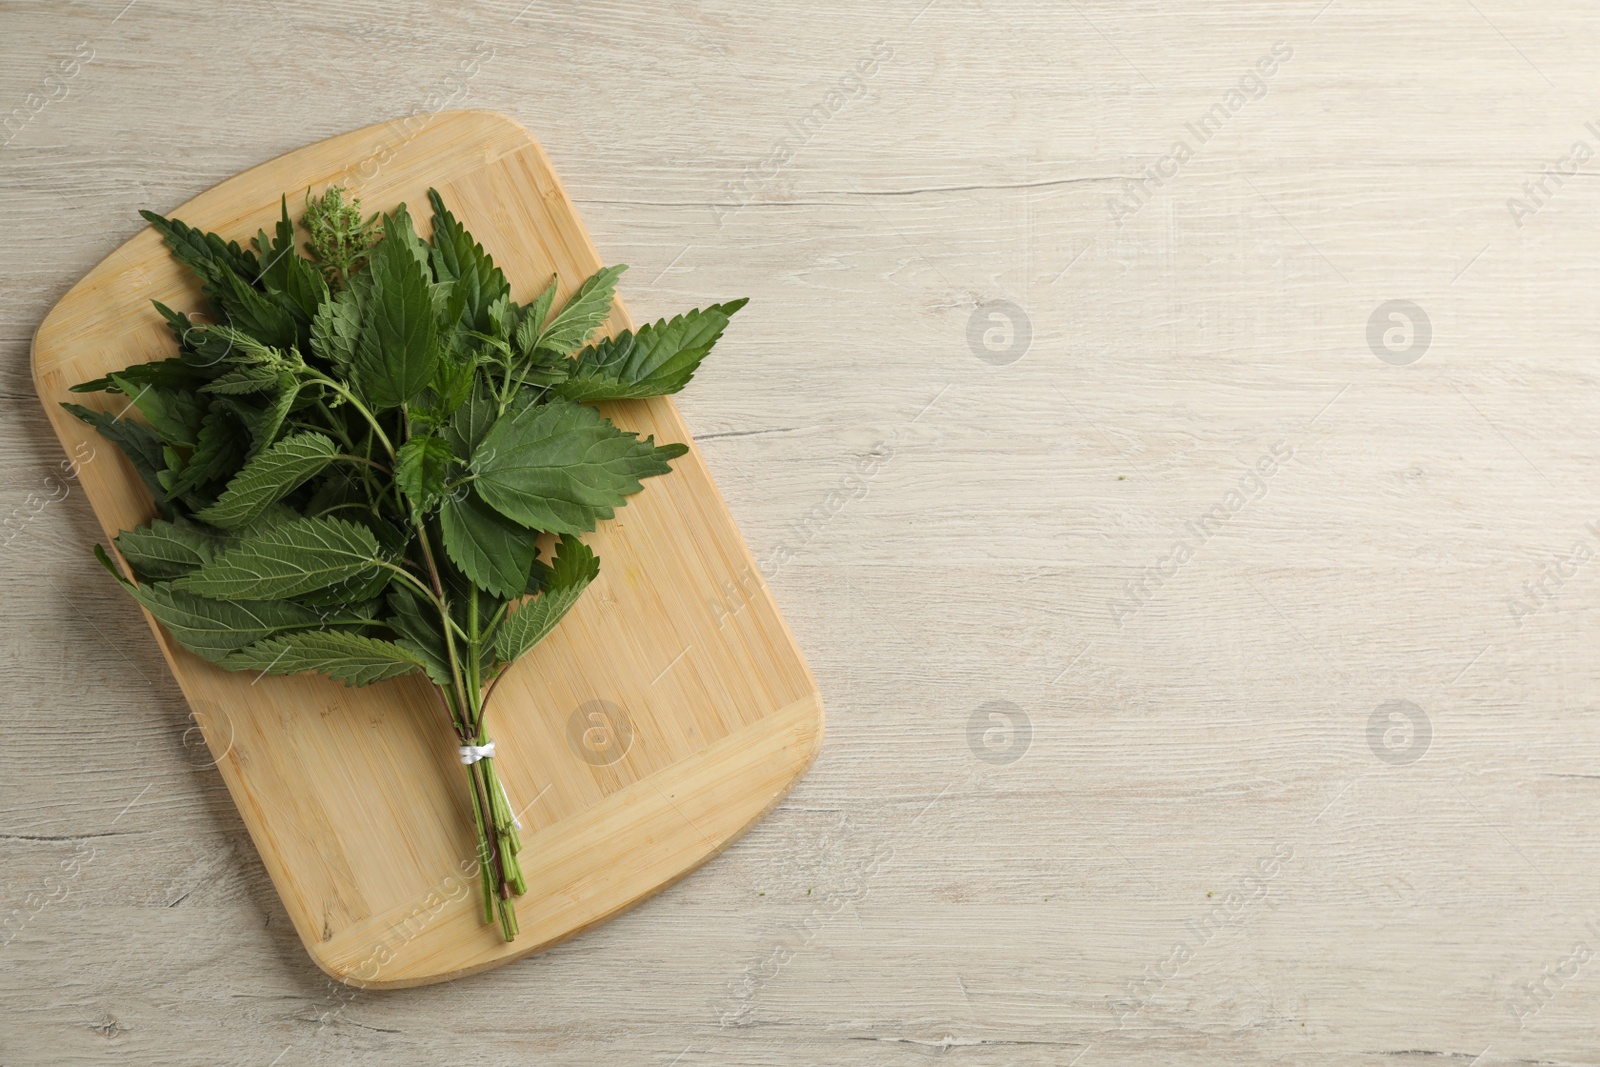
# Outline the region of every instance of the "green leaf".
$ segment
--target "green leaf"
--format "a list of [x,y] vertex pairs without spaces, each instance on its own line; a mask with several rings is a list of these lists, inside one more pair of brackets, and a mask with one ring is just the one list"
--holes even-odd
[[575,533],[593,530],[597,519],[609,519],[628,496],[641,490],[640,479],[669,472],[669,459],[682,454],[683,446],[654,446],[653,439],[639,440],[636,434],[619,430],[588,406],[558,399],[501,416],[474,453],[470,466],[477,477],[474,484],[483,499],[502,514],[527,527],[559,533]]
[[494,637],[495,656],[503,662],[511,663],[529,651],[552,630],[598,573],[599,563],[590,549],[575,537],[563,536],[560,540],[556,555],[539,597],[505,617]]
[[478,360],[476,353],[457,347],[442,353],[434,379],[431,385],[436,401],[436,409],[441,420],[456,410],[470,395],[477,377]]
[[602,326],[610,314],[617,279],[627,268],[625,264],[601,269],[588,279],[541,332],[535,347],[549,349],[565,355],[580,347],[594,330]]
[[[178,357],[131,365],[118,373],[116,377],[141,389],[147,386],[155,386],[163,389],[185,391],[192,390],[204,380],[191,365]],[[104,377],[69,387],[70,392],[84,393],[104,391],[122,394],[123,388],[109,375]]]
[[93,410],[78,404],[62,403],[62,407],[84,422],[92,426],[104,437],[119,447],[151,493],[159,510],[164,514],[171,513],[169,498],[161,477],[166,468],[161,439],[155,431],[145,424],[129,420],[120,420],[107,413]]
[[272,367],[257,365],[246,365],[230,371],[200,387],[200,391],[226,395],[242,395],[267,391],[278,385],[279,375]]
[[275,634],[322,625],[325,620],[322,614],[288,601],[247,602],[213,600],[172,588],[170,584],[158,582],[137,586],[124,582],[126,588],[184,647],[213,662],[221,662],[229,653]]
[[208,295],[220,304],[231,325],[252,335],[269,345],[286,348],[298,343],[300,329],[298,309],[286,295],[262,293],[243,277],[230,269],[220,269],[213,283],[205,287]]
[[399,232],[399,214],[386,218],[386,237],[376,248],[367,269],[372,279],[372,291],[367,301],[361,336],[351,371],[365,398],[378,410],[394,408],[416,397],[432,381],[440,355],[429,280],[423,266],[413,255]]
[[298,510],[296,516],[320,516],[336,510],[345,512],[346,517],[359,518],[368,507],[370,502],[367,490],[360,477],[352,472],[356,469],[353,464],[343,463],[332,468],[315,481],[312,491]]
[[558,285],[558,276],[552,275],[550,282],[533,303],[526,308],[516,331],[516,339],[519,353],[526,355],[533,353],[536,349],[539,337],[552,306]]
[[308,607],[354,611],[361,605],[367,605],[369,610],[377,607],[377,599],[389,585],[395,573],[385,568],[379,568],[355,579],[320,591],[298,596],[295,601]]
[[302,383],[295,375],[285,372],[279,376],[278,390],[254,419],[248,419],[252,442],[247,458],[254,458],[277,437],[297,399]]
[[310,322],[318,307],[328,299],[329,291],[325,278],[316,266],[299,255],[296,246],[294,226],[287,210],[286,196],[281,201],[281,217],[275,228],[275,236],[271,239],[262,231],[253,242],[261,256],[260,281],[269,293],[280,293],[287,297],[298,317]]
[[173,496],[181,498],[210,483],[225,478],[238,469],[247,457],[236,423],[224,408],[211,409],[203,418],[195,449],[169,481],[169,491]]
[[284,353],[246,331],[229,325],[196,325],[191,328],[189,337],[198,354],[204,357],[207,366],[226,364],[248,365],[257,363],[276,365],[283,361]]
[[397,635],[397,644],[418,659],[430,680],[443,689],[454,685],[450,667],[448,652],[438,616],[408,587],[396,583],[387,595],[390,613],[386,623]]
[[488,308],[488,333],[509,345],[514,330],[519,320],[520,309],[510,298],[508,289],[491,302]]
[[361,334],[364,299],[364,289],[350,288],[341,291],[319,306],[312,320],[310,330],[310,343],[313,354],[328,363],[342,375],[348,375],[355,358]]
[[257,670],[274,674],[292,674],[309,671],[321,672],[349,686],[358,687],[410,673],[423,665],[419,659],[395,643],[334,630],[323,630],[287,634],[252,644],[227,657],[220,665],[231,670]]
[[614,339],[605,339],[579,353],[567,379],[554,385],[554,393],[576,401],[587,402],[645,398],[678,392],[688,383],[725,328],[731,315],[747,303],[743,299],[644,325],[635,335],[625,331]]
[[194,324],[187,314],[175,311],[158,300],[152,300],[151,303],[167,323],[177,342],[181,347],[188,344],[188,335]]
[[488,506],[468,487],[463,487],[441,504],[439,516],[445,549],[450,559],[475,584],[503,599],[513,599],[523,594],[536,553],[536,533],[525,529]]
[[368,591],[383,559],[377,541],[367,528],[339,518],[306,518],[278,526],[239,541],[189,575],[175,582],[173,588],[203,596],[221,599],[274,600],[296,597],[337,586],[346,590],[361,589],[363,599],[375,594]]
[[458,321],[469,329],[486,332],[492,329],[488,310],[495,302],[509,297],[510,286],[503,273],[484,250],[447,209],[437,190],[429,189],[428,196],[433,208],[433,236],[432,263],[435,274],[440,281],[450,280],[455,283],[451,299],[460,309],[451,326]]
[[532,358],[523,362],[515,370],[515,380],[523,386],[549,387],[565,381],[575,366],[574,360],[547,349],[540,349],[535,352]]
[[181,519],[170,522],[158,519],[147,525],[121,532],[115,539],[116,546],[142,581],[156,581],[177,578],[189,573],[210,560],[226,543],[222,537],[197,524]]
[[445,476],[453,460],[452,448],[443,438],[430,435],[418,435],[411,438],[398,449],[394,471],[395,481],[423,513],[429,513],[445,492]]
[[139,214],[161,234],[176,258],[192,269],[204,280],[210,281],[223,269],[247,277],[255,278],[259,268],[255,257],[240,247],[237,242],[226,242],[216,234],[199,231],[176,219],[168,219],[149,211],[140,210]]
[[284,438],[251,460],[230,482],[215,504],[198,513],[196,517],[215,526],[231,529],[245,525],[327,466],[337,452],[335,444],[321,433],[303,432]]
[[384,217],[383,235],[385,239],[393,240],[399,248],[403,248],[423,269],[425,280],[431,283],[436,280],[431,273],[431,247],[416,234],[413,221],[405,204],[401,202],[392,214]]
[[107,376],[140,412],[163,439],[175,444],[191,447],[195,446],[202,416],[202,408],[192,392],[167,389],[150,384],[140,385],[119,373]]
[[494,423],[498,415],[497,404],[487,388],[480,383],[455,411],[443,432],[455,455],[463,461],[467,461]]

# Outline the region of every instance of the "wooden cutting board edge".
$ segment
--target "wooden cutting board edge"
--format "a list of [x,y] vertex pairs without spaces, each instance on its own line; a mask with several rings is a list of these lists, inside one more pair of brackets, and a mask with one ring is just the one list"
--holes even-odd
[[[660,794],[657,780],[670,781],[675,789],[696,791],[695,771],[712,774],[740,748],[778,743],[782,753],[772,753],[781,767],[765,779],[759,806],[731,824],[702,812],[698,823],[677,810],[699,840],[680,852],[674,870],[663,878],[631,885],[625,880],[589,901],[588,911],[554,933],[545,934],[525,920],[522,936],[491,955],[465,963],[440,962],[434,970],[381,969],[368,976],[375,949],[358,945],[361,933],[384,917],[375,915],[326,942],[304,924],[294,908],[288,909],[307,951],[320,968],[339,981],[371,989],[405,988],[450,980],[491,969],[549,947],[585,931],[663,891],[722,852],[776,807],[812,765],[822,745],[826,719],[819,691],[782,612],[773,611],[809,682],[810,694],[713,744],[710,748],[653,773],[590,808],[544,829],[527,839],[527,850],[538,850],[540,841],[578,821],[602,819],[647,785]],[[104,272],[115,272],[131,245],[159,238],[147,227],[116,248],[57,301],[35,331],[31,346],[32,376],[49,420],[70,455],[74,442],[98,440],[92,429],[60,412],[43,376],[66,361],[40,363],[40,342],[59,326],[58,313],[73,291],[90,284]],[[236,765],[226,759],[228,739],[215,736],[199,723],[232,798],[281,897],[294,885],[275,850],[258,847],[271,833]],[[527,141],[474,161],[480,167],[530,146],[542,160],[555,190],[595,260],[599,258],[575,208],[535,137],[518,122],[496,112],[471,110],[439,113],[432,120],[471,119],[506,125]],[[360,129],[297,149],[227,178],[223,185],[271,167],[289,157],[343,140],[352,143],[405,131],[407,120],[401,119]],[[706,473],[712,497],[736,540],[746,567],[760,579],[760,572],[719,491]],[[668,407],[695,464],[704,469],[703,456],[669,397],[655,401]],[[178,650],[148,611],[145,617],[171,667]],[[108,539],[118,532],[119,526],[91,494],[90,502]],[[698,795],[712,802],[728,785],[714,781],[698,785]],[[178,218],[218,188],[214,186],[170,212]],[[113,452],[126,477],[138,480],[127,461],[109,443],[99,443]],[[197,706],[183,673],[173,672],[191,707]],[[769,602],[772,594],[761,577],[760,592]],[[660,793],[671,805],[679,793]],[[442,931],[449,925],[442,920],[429,924]],[[617,313],[628,320],[620,298]],[[408,933],[407,940],[416,941],[422,934]]]

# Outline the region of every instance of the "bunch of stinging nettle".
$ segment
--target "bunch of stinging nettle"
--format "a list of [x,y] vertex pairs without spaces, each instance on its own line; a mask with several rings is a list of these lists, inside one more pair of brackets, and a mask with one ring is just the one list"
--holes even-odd
[[[589,404],[674,393],[687,383],[744,300],[706,308],[586,344],[608,317],[620,266],[599,270],[557,310],[555,280],[528,306],[511,301],[509,281],[431,189],[433,239],[420,240],[403,205],[379,222],[335,186],[306,204],[307,257],[300,255],[285,199],[275,235],[257,234],[254,252],[173,219],[142,212],[202,283],[213,324],[155,303],[177,339],[178,356],[133,366],[73,389],[118,394],[143,418],[120,418],[71,403],[67,408],[121,448],[152,494],[161,517],[114,540],[138,582],[127,581],[99,545],[99,560],[182,646],[226,669],[289,674],[315,670],[354,687],[419,671],[434,685],[455,732],[472,793],[485,922],[498,921],[507,940],[518,932],[512,897],[525,891],[516,820],[495,769],[485,713],[496,680],[552,630],[598,572],[598,560],[579,539],[688,449],[619,430]],[[535,541],[543,531],[560,537],[552,559],[540,559]]]

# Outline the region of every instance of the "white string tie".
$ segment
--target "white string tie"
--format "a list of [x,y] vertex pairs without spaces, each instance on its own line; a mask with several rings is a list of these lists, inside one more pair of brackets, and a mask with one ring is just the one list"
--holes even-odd
[[473,764],[484,758],[493,758],[495,754],[495,742],[491,740],[484,745],[468,744],[460,746],[458,750],[462,764],[467,765]]

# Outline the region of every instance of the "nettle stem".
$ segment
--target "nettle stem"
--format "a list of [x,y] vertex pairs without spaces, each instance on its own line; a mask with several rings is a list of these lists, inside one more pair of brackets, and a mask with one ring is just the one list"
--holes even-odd
[[[519,929],[513,898],[526,892],[526,883],[517,856],[522,846],[515,813],[511,810],[505,790],[496,772],[494,757],[483,757],[466,765],[475,826],[478,836],[478,859],[483,899],[483,914],[486,924],[498,921],[505,941],[513,940]],[[454,691],[439,690],[460,744],[482,746],[489,743],[484,714],[486,697],[482,672],[484,634],[480,629],[479,604],[475,589],[467,594],[467,628],[459,650],[452,631],[456,628],[444,597],[436,599],[451,661]]]

